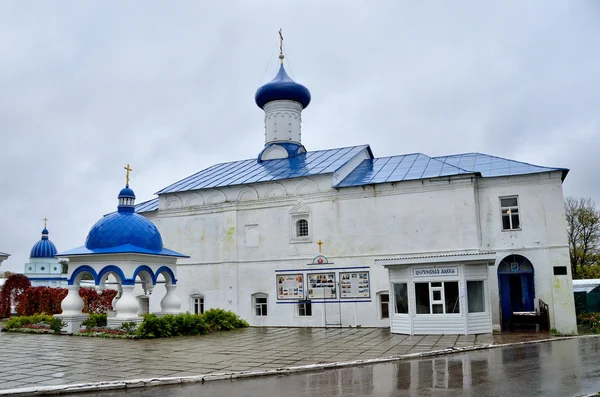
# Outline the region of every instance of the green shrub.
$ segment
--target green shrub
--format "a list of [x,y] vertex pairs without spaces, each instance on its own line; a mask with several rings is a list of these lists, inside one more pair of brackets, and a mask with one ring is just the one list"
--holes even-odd
[[107,325],[107,314],[92,314],[94,313],[88,315],[90,316],[85,320],[83,321],[81,325],[87,327],[87,328],[106,327]]
[[53,317],[54,316],[43,314],[35,314],[31,316],[21,316],[13,317],[4,324],[4,330],[9,331],[7,330],[18,328],[22,328],[27,325],[34,325],[43,324],[48,325],[50,329],[54,330],[56,332],[60,332],[60,329],[65,325],[61,319]]
[[121,324],[120,329],[124,332],[128,334],[133,334],[136,330],[138,326],[139,325],[135,322],[133,321],[131,322],[125,322]]
[[238,328],[242,328],[250,326],[247,322],[239,318],[234,312],[221,309],[210,309],[201,315],[204,319],[208,325],[208,328],[212,331],[217,331],[232,330]]
[[596,334],[600,334],[600,313],[595,312],[589,313],[584,312],[577,315],[577,324],[585,331],[590,332]]
[[166,315],[159,317],[154,314],[148,314],[144,315],[144,319],[137,329],[137,335],[144,338],[156,338],[176,336],[195,335],[202,335],[214,331],[221,331],[232,330],[237,328],[248,327],[248,323],[241,319],[233,312],[220,309],[212,309],[200,315],[187,313],[172,315]]

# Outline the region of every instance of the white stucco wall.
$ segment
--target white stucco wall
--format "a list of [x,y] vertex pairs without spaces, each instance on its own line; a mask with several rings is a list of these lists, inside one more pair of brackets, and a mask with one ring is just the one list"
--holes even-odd
[[[178,292],[185,311],[191,289],[199,291],[205,296],[206,308],[217,307],[233,310],[254,325],[323,326],[324,310],[335,311],[332,304],[313,304],[313,317],[298,317],[296,305],[276,303],[275,270],[305,269],[318,252],[317,241],[323,241],[323,252],[333,264],[330,268],[369,266],[371,274],[371,302],[341,304],[342,325],[389,326],[389,320],[380,320],[376,293],[390,289],[387,271],[374,263],[375,259],[404,255],[475,250],[498,251],[498,262],[506,255],[517,253],[529,258],[535,267],[535,294],[554,307],[553,325],[560,330],[570,330],[574,321],[570,276],[556,281],[552,273],[552,264],[564,264],[566,241],[560,176],[559,172],[515,177],[482,179],[471,176],[381,184],[373,186],[332,189],[332,175],[327,175],[234,187],[161,195],[158,211],[144,214],[155,223],[161,232],[165,246],[192,256],[178,262]],[[518,195],[522,219],[522,230],[515,232],[501,232],[499,196]],[[308,214],[311,234],[305,242],[292,242],[294,213]],[[269,293],[269,314],[265,319],[253,316],[251,295],[259,292]],[[499,323],[496,266],[488,273],[494,325]]]

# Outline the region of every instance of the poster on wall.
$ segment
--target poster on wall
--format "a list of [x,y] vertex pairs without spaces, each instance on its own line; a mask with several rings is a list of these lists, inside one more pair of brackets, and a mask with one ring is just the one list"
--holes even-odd
[[287,274],[285,275],[277,275],[277,283],[278,299],[304,299],[303,276],[302,274]]
[[357,298],[370,297],[369,271],[363,272],[340,272],[340,298]]
[[315,299],[336,298],[337,295],[336,292],[335,273],[315,273],[307,275],[308,281],[308,299]]

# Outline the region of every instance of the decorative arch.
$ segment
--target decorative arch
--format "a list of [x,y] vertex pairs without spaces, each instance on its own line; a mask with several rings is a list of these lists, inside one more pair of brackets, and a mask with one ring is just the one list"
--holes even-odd
[[100,285],[102,283],[104,276],[108,277],[109,274],[112,273],[119,277],[122,285],[135,285],[135,279],[127,279],[124,274],[122,270],[117,266],[113,265],[108,265],[101,269],[96,280],[96,285]]
[[498,266],[498,273],[525,273],[534,272],[534,268],[532,263],[525,257],[517,254],[513,254],[508,256],[501,260]]
[[197,193],[192,193],[187,199],[185,205],[186,207],[190,207],[201,206],[205,204],[205,202],[204,198],[201,194]]
[[174,274],[171,268],[167,266],[162,266],[156,271],[155,276],[155,280],[159,278],[157,277],[161,274],[165,275],[165,280],[166,278],[167,285],[176,285],[177,280],[176,279]]
[[247,186],[242,189],[238,192],[237,199],[238,201],[255,200],[259,198],[258,192],[252,187],[251,186]]
[[166,204],[166,208],[168,209],[172,209],[181,208],[182,206],[182,202],[180,198],[173,194],[167,198]]
[[303,195],[315,193],[319,191],[317,184],[313,181],[307,178],[304,179],[298,183],[295,189],[295,195]]
[[208,202],[209,200],[209,204],[218,204],[222,203],[226,201],[226,195],[221,191],[217,189],[210,195]]
[[141,274],[140,273],[144,274],[145,273],[149,275],[151,279],[152,285],[156,285],[156,276],[150,267],[146,265],[140,265],[140,266],[136,268],[133,274],[132,281],[133,279],[135,283],[136,277]]
[[73,272],[71,276],[68,280],[68,285],[72,285],[79,284],[84,273],[89,273],[93,277],[95,285],[98,285],[99,280],[98,275],[94,269],[90,266],[86,265],[83,265],[76,268]]
[[278,183],[274,183],[270,184],[265,193],[265,197],[281,197],[286,195],[286,191],[283,185],[282,185]]

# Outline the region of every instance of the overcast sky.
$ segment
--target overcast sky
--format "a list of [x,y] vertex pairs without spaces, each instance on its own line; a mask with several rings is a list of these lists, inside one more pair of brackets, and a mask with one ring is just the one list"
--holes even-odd
[[13,254],[0,270],[22,271],[47,216],[50,237],[60,251],[83,245],[89,228],[104,214],[116,209],[116,196],[124,184],[124,165],[132,164],[131,185],[141,203],[169,184],[216,163],[256,157],[264,144],[263,113],[254,103],[255,89],[275,75],[277,66],[278,28],[283,28],[287,70],[294,79],[310,88],[313,103],[303,112],[303,142],[309,151],[369,143],[377,157],[414,152],[438,155],[477,151],[541,165],[571,168],[564,185],[565,195],[591,196],[600,206],[600,2],[593,1],[483,1],[238,1],[45,1],[3,0],[0,7],[0,251]]

